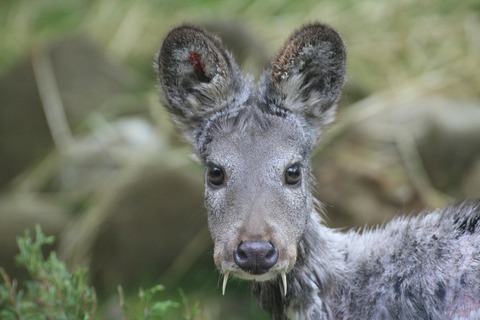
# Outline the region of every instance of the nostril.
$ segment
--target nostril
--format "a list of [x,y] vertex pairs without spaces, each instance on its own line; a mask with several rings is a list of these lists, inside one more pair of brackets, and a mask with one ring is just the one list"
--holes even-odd
[[278,260],[278,249],[270,242],[259,240],[252,240],[241,242],[234,251],[233,256],[235,262],[239,267],[248,272],[254,274],[262,274],[268,271]]
[[267,251],[266,258],[269,259],[273,259],[278,260],[278,251],[274,245],[270,243],[271,247],[271,249]]
[[237,258],[240,262],[241,261],[248,259],[248,255],[246,251],[244,250],[246,249],[245,246],[242,246],[242,242],[237,248],[236,252]]

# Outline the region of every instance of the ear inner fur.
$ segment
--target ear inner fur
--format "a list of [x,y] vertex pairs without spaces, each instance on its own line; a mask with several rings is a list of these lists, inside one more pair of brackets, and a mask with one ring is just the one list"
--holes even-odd
[[344,61],[345,53],[343,42],[339,35],[333,29],[322,24],[315,23],[315,24],[306,25],[295,32],[290,36],[283,46],[278,52],[273,60],[271,77],[273,82],[280,82],[289,76],[288,70],[291,66],[294,59],[300,55],[306,46],[317,46],[322,42],[331,42],[333,45],[332,55],[343,57]]
[[248,97],[251,84],[248,79],[242,75],[232,57],[224,48],[220,40],[215,36],[199,28],[189,25],[185,25],[173,29],[167,35],[164,40],[157,59],[160,84],[164,94],[165,106],[172,115],[174,122],[190,143],[195,144],[195,138],[201,132],[205,122],[212,118],[215,113],[232,111],[239,108]]
[[336,104],[340,96],[344,81],[346,55],[343,41],[338,33],[328,26],[318,23],[314,23],[299,29],[290,36],[273,60],[270,68],[263,73],[259,88],[263,99],[261,108],[270,114],[279,114],[283,108],[297,115],[297,119],[304,122],[304,126],[311,135],[318,137],[326,126],[335,120]]

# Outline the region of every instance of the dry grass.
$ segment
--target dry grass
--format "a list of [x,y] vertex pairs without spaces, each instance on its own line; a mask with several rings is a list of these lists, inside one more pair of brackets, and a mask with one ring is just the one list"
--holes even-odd
[[[340,31],[347,43],[348,55],[348,75],[349,83],[371,97],[359,103],[366,108],[356,108],[367,114],[380,106],[392,95],[400,96],[437,94],[462,99],[480,99],[479,59],[480,55],[480,1],[476,0],[326,0],[321,2],[314,0],[223,1],[205,0],[127,0],[123,1],[109,0],[41,0],[5,0],[0,3],[0,76],[30,51],[64,35],[75,33],[85,34],[99,43],[110,56],[125,63],[148,80],[145,95],[153,118],[164,122],[165,118],[159,106],[152,67],[153,57],[164,35],[170,28],[183,22],[240,21],[264,44],[268,54],[272,55],[290,33],[301,24],[317,20],[330,24]],[[205,304],[205,314],[214,314],[217,307]],[[162,125],[163,131],[172,132],[169,125]],[[346,116],[343,126],[350,125]]]
[[0,56],[0,72],[4,71],[31,48],[66,33],[85,33],[97,40],[115,57],[128,63],[141,72],[152,76],[150,69],[152,57],[166,31],[173,26],[185,21],[202,22],[221,20],[235,20],[243,22],[264,42],[271,54],[292,30],[307,21],[320,20],[335,26],[343,35],[347,43],[349,52],[348,78],[367,92],[387,91],[406,86],[416,86],[427,93],[432,92],[462,98],[479,98],[480,78],[478,74],[480,50],[480,3],[475,0],[456,1],[452,0],[395,1],[355,0],[327,1],[302,0],[293,2],[285,0],[255,1],[152,1],[134,1],[94,0],[87,3],[78,0],[66,1],[55,0],[37,1],[7,1],[0,5],[0,41],[2,45]]

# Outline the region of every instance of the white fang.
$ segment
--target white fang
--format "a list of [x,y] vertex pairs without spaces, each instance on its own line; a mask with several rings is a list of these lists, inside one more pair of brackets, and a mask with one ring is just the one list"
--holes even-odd
[[287,283],[286,274],[287,273],[283,272],[282,271],[281,276],[283,287],[283,291],[285,297],[287,293]]
[[223,279],[222,290],[222,295],[225,295],[225,292],[228,279],[229,275],[229,274],[227,271],[224,275]]

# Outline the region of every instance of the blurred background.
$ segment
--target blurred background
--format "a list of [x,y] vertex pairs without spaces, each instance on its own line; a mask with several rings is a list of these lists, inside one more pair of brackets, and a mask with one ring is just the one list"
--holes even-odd
[[[267,319],[250,294],[248,283],[237,281],[230,282],[225,296],[221,295],[220,278],[214,267],[203,202],[202,168],[190,159],[190,150],[173,129],[159,101],[153,61],[162,39],[169,29],[184,22],[196,23],[219,34],[244,70],[257,76],[289,34],[302,24],[317,20],[330,24],[343,35],[348,51],[347,83],[341,101],[337,123],[329,129],[314,156],[315,194],[325,204],[327,225],[342,229],[363,227],[385,222],[399,214],[414,214],[421,209],[439,207],[452,201],[480,196],[480,0],[298,0],[294,1],[134,0],[1,0],[0,5],[0,263],[12,276],[23,277],[12,260],[17,250],[15,238],[38,223],[46,233],[56,236],[55,250],[70,267],[88,267],[91,281],[101,300],[101,318],[113,319],[118,306],[117,285],[122,285],[126,291],[135,293],[138,287],[162,282],[167,288],[166,297],[183,303],[182,310],[200,307],[196,319]],[[181,310],[170,315],[174,319],[181,318]]]

